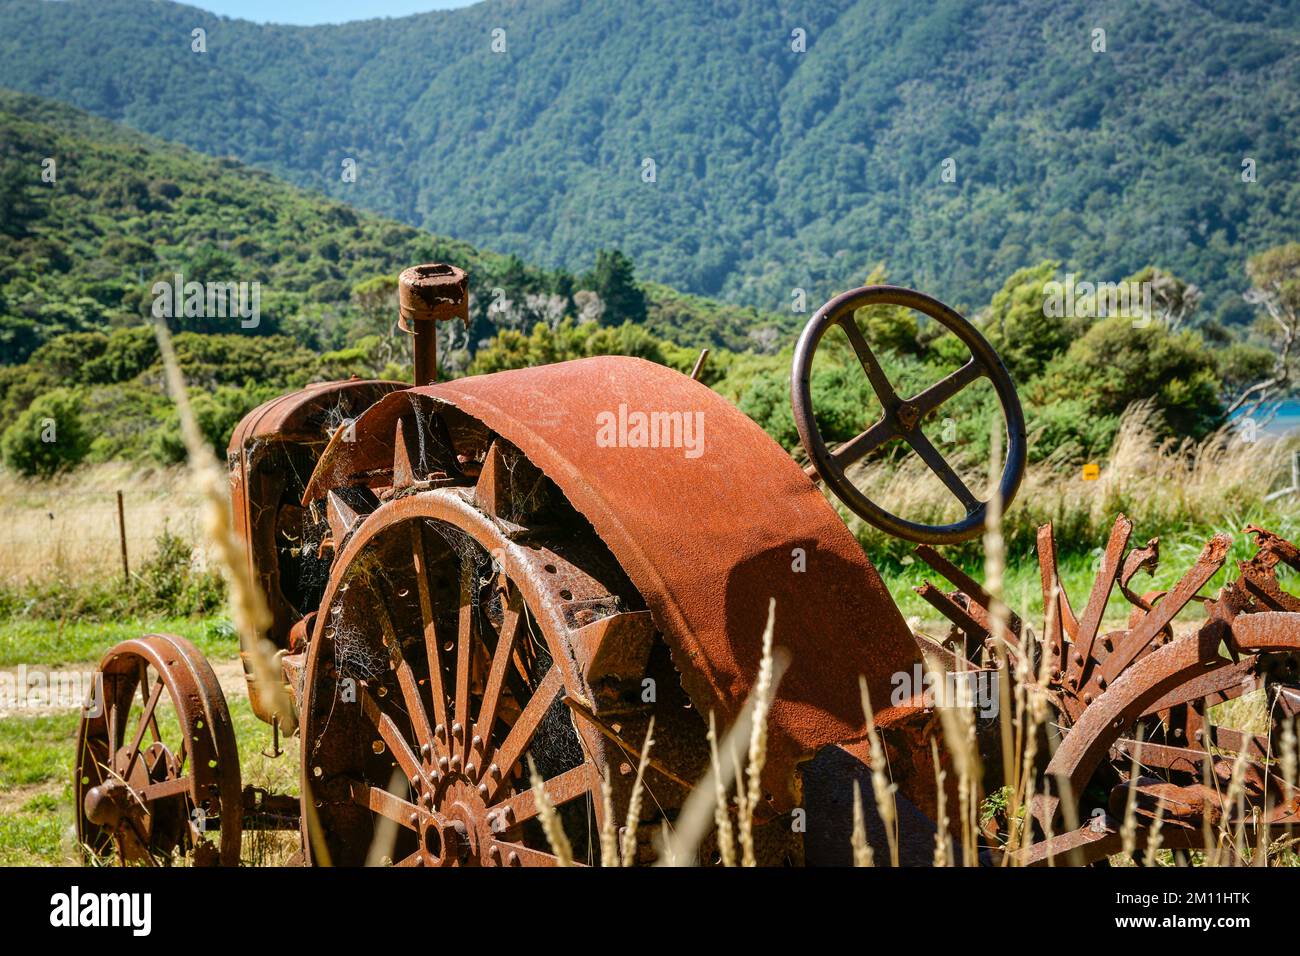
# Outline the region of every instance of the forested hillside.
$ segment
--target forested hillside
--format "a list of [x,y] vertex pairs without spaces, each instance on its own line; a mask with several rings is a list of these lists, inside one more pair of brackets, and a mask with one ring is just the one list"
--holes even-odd
[[[647,279],[756,306],[766,312],[787,311],[795,287],[817,300],[883,261],[894,278],[969,307],[987,300],[1011,271],[1044,258],[1112,282],[1156,260],[1206,291],[1203,315],[1245,320],[1243,263],[1251,252],[1287,240],[1300,211],[1300,92],[1300,4],[1292,0],[1069,0],[1048,4],[1019,0],[823,0],[775,5],[762,0],[666,0],[628,5],[572,0],[487,0],[463,10],[311,28],[253,26],[171,3],[138,0],[0,1],[0,83],[57,98],[215,155],[230,155],[363,208],[555,268],[586,269],[599,249],[622,248]],[[344,160],[355,161],[356,181],[343,181]],[[203,29],[203,53],[193,51],[195,29]]]
[[[396,274],[415,262],[450,261],[471,274],[471,327],[443,326],[442,371],[450,375],[604,352],[635,354],[689,368],[701,345],[774,351],[791,339],[799,316],[773,317],[638,281],[631,260],[615,250],[600,251],[584,273],[540,269],[307,193],[233,160],[207,157],[42,99],[0,90],[0,352],[0,414],[9,430],[53,458],[37,465],[47,470],[90,458],[141,457],[170,462],[180,456],[179,436],[161,382],[149,318],[156,282],[258,283],[261,314],[248,328],[236,317],[174,315],[170,320],[211,441],[222,446],[238,417],[262,400],[312,380],[358,374],[409,377],[409,344],[396,327]],[[74,411],[96,425],[79,443],[75,426],[56,446],[37,441],[43,417],[69,420]]]
[[[787,331],[795,318],[775,319],[652,284],[641,287],[627,258],[612,250],[599,253],[584,273],[537,269],[517,258],[493,254],[296,189],[232,160],[211,158],[139,134],[56,103],[0,90],[0,311],[0,343],[4,364],[22,361],[43,342],[68,331],[106,332],[148,315],[151,285],[179,273],[204,282],[255,281],[261,284],[261,317],[254,334],[287,334],[308,348],[325,351],[355,344],[358,332],[382,332],[392,324],[381,293],[391,292],[399,270],[420,261],[450,261],[469,269],[474,297],[471,329],[454,343],[464,354],[449,356],[453,369],[464,366],[479,344],[504,326],[528,329],[539,320],[554,324],[566,314],[614,326],[628,320],[689,345],[745,347],[753,333],[782,320]],[[234,332],[233,320],[179,318],[179,330]]]

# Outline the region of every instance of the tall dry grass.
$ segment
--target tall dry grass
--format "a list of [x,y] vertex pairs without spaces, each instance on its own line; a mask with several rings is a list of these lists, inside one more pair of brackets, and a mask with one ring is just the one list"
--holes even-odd
[[119,462],[88,467],[47,480],[24,478],[8,471],[0,471],[0,582],[13,587],[36,581],[100,579],[121,573],[116,491],[123,490],[128,557],[133,571],[154,554],[154,542],[164,529],[196,544],[202,536],[202,498],[182,468],[142,469]]
[[[1125,414],[1109,453],[1098,462],[1100,478],[1085,481],[1081,467],[1047,461],[1028,466],[1016,500],[1003,515],[1002,532],[1008,555],[1028,554],[1039,526],[1051,520],[1064,549],[1103,542],[1117,513],[1123,513],[1134,520],[1138,534],[1152,536],[1182,529],[1239,530],[1252,521],[1279,523],[1279,534],[1300,527],[1300,509],[1295,498],[1264,503],[1267,493],[1290,485],[1291,458],[1300,448],[1300,437],[1266,438],[1246,443],[1237,432],[1221,431],[1200,442],[1161,439],[1153,409],[1137,403]],[[866,462],[851,471],[850,478],[884,509],[917,521],[940,524],[961,518],[960,506],[915,455],[896,462]],[[905,557],[912,547],[846,513],[846,519],[873,558]],[[991,488],[983,463],[954,464],[977,496],[987,498]],[[977,542],[966,549],[972,556],[980,556]]]

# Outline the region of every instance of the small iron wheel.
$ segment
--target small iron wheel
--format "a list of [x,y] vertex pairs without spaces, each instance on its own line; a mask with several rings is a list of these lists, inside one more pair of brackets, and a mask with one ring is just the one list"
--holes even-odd
[[91,860],[126,865],[169,865],[188,857],[194,865],[238,865],[242,822],[240,771],[236,744],[228,709],[213,670],[194,645],[179,636],[158,634],[121,642],[106,653],[95,674],[92,697],[84,707],[79,728],[74,786],[77,834],[83,854]]

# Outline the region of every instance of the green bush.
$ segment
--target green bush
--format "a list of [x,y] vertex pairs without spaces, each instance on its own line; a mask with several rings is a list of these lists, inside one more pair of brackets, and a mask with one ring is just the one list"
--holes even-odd
[[192,548],[187,541],[165,529],[155,540],[155,553],[142,567],[137,574],[135,604],[141,612],[154,612],[170,616],[188,616],[212,613],[221,607],[224,597],[224,583],[217,573],[194,567]]
[[170,618],[202,616],[220,612],[224,605],[225,585],[219,574],[195,565],[192,547],[184,539],[165,530],[155,540],[154,555],[135,571],[129,586],[117,575],[87,579],[77,576],[69,578],[58,577],[22,584],[0,584],[0,619],[19,618],[90,621],[113,621],[145,615]]
[[1171,332],[1156,322],[1145,328],[1134,328],[1129,318],[1115,317],[1098,321],[1062,355],[1052,361],[1043,374],[1041,388],[1030,387],[1040,401],[1080,400],[1089,415],[1119,416],[1131,403],[1150,399],[1172,436],[1200,439],[1223,423],[1219,396],[1222,386],[1215,358],[1195,331]]
[[36,399],[0,436],[0,454],[8,467],[25,475],[47,477],[81,462],[90,448],[91,436],[81,415],[81,398],[76,391],[58,388]]

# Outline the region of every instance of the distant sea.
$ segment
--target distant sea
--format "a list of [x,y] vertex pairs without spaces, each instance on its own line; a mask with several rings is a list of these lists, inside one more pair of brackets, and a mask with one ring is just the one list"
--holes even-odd
[[[1300,431],[1300,399],[1287,399],[1282,401],[1275,415],[1261,433],[1276,436],[1286,435]],[[1261,415],[1266,415],[1267,411],[1261,410]]]

